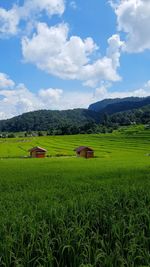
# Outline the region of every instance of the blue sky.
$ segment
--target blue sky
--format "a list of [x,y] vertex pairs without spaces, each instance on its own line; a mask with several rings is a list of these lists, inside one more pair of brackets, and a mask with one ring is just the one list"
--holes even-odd
[[0,119],[8,118],[26,112],[39,109],[62,109],[86,107],[91,103],[107,98],[131,96],[145,96],[150,95],[150,30],[148,26],[150,22],[150,4],[145,0],[119,0],[115,1],[97,0],[73,0],[42,0],[9,0],[11,1],[2,0],[0,4]]

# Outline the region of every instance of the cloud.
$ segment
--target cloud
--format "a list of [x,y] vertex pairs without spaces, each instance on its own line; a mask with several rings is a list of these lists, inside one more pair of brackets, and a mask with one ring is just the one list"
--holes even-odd
[[124,46],[124,42],[120,40],[120,36],[117,34],[115,34],[111,36],[108,40],[108,46],[109,44],[107,51],[107,56],[112,59],[112,63],[115,69],[117,69],[120,65],[120,61],[121,51]]
[[18,10],[19,9],[15,6],[10,10],[8,10],[8,11],[3,8],[0,8],[0,36],[4,36],[13,35],[17,34],[18,30],[18,25],[20,20],[20,16]]
[[0,77],[4,77],[3,89],[0,90],[0,119],[6,119],[26,112],[43,109],[52,109],[50,110],[58,109],[58,110],[75,108],[80,107],[87,107],[91,101],[92,97],[92,93],[82,92],[69,92],[65,93],[62,89],[57,88],[53,88],[41,89],[35,93],[31,92],[28,88],[26,88],[24,84],[20,84],[16,85],[6,74],[0,74]]
[[39,103],[39,100],[36,95],[35,95],[28,90],[24,85],[20,84],[17,87],[12,90],[2,90],[0,91],[0,95],[2,99],[0,101],[0,109],[1,119],[8,118],[30,111],[43,108],[41,101]]
[[11,9],[7,10],[6,9],[1,7],[0,10],[0,36],[3,37],[11,35],[15,35],[20,31],[19,26],[21,21],[24,21],[27,28],[28,28],[28,25],[34,24],[33,21],[34,21],[41,16],[45,12],[49,17],[53,15],[62,15],[65,9],[65,4],[64,0],[24,0],[24,4],[21,6],[14,4]]
[[63,14],[65,9],[65,5],[64,0],[30,0],[26,0],[24,3],[23,7],[20,8],[21,17],[24,18],[28,18],[32,15],[37,15],[42,12],[45,11],[49,17],[50,16],[57,14],[57,15],[61,15]]
[[150,81],[148,81],[140,88],[128,91],[115,91],[113,92],[109,91],[109,89],[111,86],[111,84],[102,84],[101,87],[97,88],[95,91],[95,99],[99,99],[99,100],[111,98],[117,98],[132,97],[145,97],[150,96]]
[[0,73],[0,89],[2,89],[9,88],[9,89],[14,87],[15,84],[14,81],[12,81],[9,77],[9,76],[4,73]]
[[150,20],[150,1],[148,0],[121,0],[117,1],[111,1],[111,4],[114,9],[117,16],[118,30],[126,33],[126,42],[124,47],[124,51],[125,50],[129,52],[142,52],[147,49],[150,49],[150,26],[149,28]]
[[103,80],[114,81],[121,80],[117,72],[117,68],[119,65],[120,50],[123,43],[120,40],[119,35],[113,35],[108,41],[108,45],[107,56],[93,60],[94,55],[96,55],[96,51],[98,50],[98,46],[96,45],[91,37],[89,37],[83,40],[77,36],[71,36],[69,39],[69,26],[66,24],[60,24],[53,27],[48,27],[48,25],[44,23],[38,23],[37,28],[37,32],[33,34],[32,38],[24,37],[22,40],[22,49],[23,55],[25,62],[29,62],[35,64],[39,68],[50,74],[58,77],[64,79],[77,80],[81,80],[85,84],[93,87]]
[[73,91],[71,92],[72,91],[64,93],[62,97],[60,102],[59,103],[58,109],[62,110],[66,109],[83,108],[87,108],[92,102],[93,104],[94,99],[93,92],[81,91],[77,92]]
[[34,34],[32,38],[30,39],[26,37],[22,39],[22,49],[24,58],[26,62],[30,62],[35,64],[41,69],[46,71],[51,74],[58,76],[65,79],[75,79],[77,73],[79,73],[81,67],[88,62],[88,55],[95,51],[97,47],[96,46],[91,38],[88,38],[82,41],[81,37],[73,36],[68,40],[68,36],[69,28],[67,24],[62,24],[52,27],[48,27],[48,25],[44,23],[38,23],[37,28],[37,34]]
[[[121,80],[121,78],[118,73],[120,55],[123,44],[120,40],[119,34],[114,35],[108,39],[108,47],[106,56],[99,57],[98,52],[99,48],[92,38],[90,37],[83,39],[78,36],[69,36],[69,28],[68,24],[64,23],[51,27],[44,23],[38,22],[45,13],[50,17],[55,14],[62,15],[65,9],[65,0],[24,0],[22,5],[14,4],[11,9],[7,10],[3,8],[0,8],[0,37],[4,37],[17,34],[24,28],[24,34],[27,35],[22,38],[22,50],[24,61],[35,65],[40,69],[50,74],[66,80],[78,80],[82,81],[83,85],[94,87],[98,86],[103,81],[113,81],[113,82]],[[76,5],[75,1],[69,3],[74,9]]]
[[[11,80],[10,80],[6,74],[0,74],[0,85],[2,85],[0,92],[0,119],[10,118],[11,117],[27,112],[35,110],[44,109],[55,109],[56,106],[59,105],[59,100],[62,94],[63,94],[63,90],[59,89],[47,88],[49,89],[42,89],[37,92],[38,93],[33,93],[22,84],[15,85],[15,83]],[[3,78],[3,82],[1,83],[2,80],[1,77]]]
[[26,112],[43,109],[55,110],[59,110],[77,108],[86,108],[90,104],[92,99],[93,99],[93,95],[91,91],[91,93],[83,92],[70,92],[64,93],[62,89],[57,89],[51,88],[39,90],[37,93],[33,93],[23,85],[19,84],[15,89],[11,90],[4,90],[0,91],[0,120],[10,118],[14,116],[19,115]]
[[57,89],[50,88],[46,89],[41,89],[38,94],[38,95],[43,102],[49,105],[53,108],[53,101],[55,106],[57,102],[58,103],[62,94],[63,94],[63,90],[61,89]]
[[75,1],[71,1],[70,4],[69,4],[72,9],[76,10],[77,9],[77,5]]

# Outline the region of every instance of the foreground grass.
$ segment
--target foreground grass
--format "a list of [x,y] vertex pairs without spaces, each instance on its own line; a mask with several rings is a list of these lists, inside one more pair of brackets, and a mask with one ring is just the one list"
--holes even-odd
[[[85,136],[95,148],[99,157],[89,160],[73,158],[22,159],[4,159],[0,160],[0,260],[0,266],[28,267],[33,266],[87,267],[124,266],[150,266],[150,196],[149,192],[150,186],[150,159],[146,154],[148,151],[148,138],[143,136],[133,137],[122,137],[104,136]],[[74,145],[67,140],[69,148]]]

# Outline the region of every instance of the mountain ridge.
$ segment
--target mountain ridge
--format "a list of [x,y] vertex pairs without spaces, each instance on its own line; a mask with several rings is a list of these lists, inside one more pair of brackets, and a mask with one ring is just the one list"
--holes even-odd
[[[64,110],[60,111],[56,110],[41,110],[28,112],[14,117],[6,120],[0,120],[0,132],[9,132],[32,131],[48,131],[53,134],[53,133],[57,132],[57,134],[74,133],[83,133],[88,132],[89,128],[92,131],[96,131],[97,127],[96,125],[108,125],[105,121],[105,115],[109,116],[111,122],[111,117],[113,114],[117,114],[125,112],[125,116],[132,118],[132,111],[135,115],[135,121],[138,121],[135,110],[139,110],[143,107],[148,106],[149,111],[150,100],[150,96],[141,98],[137,97],[130,97],[121,99],[117,98],[113,99],[107,99],[91,104],[88,109],[84,109],[80,108],[71,110]],[[121,115],[118,115],[115,117],[116,123],[120,122]],[[149,116],[146,121],[150,120],[149,119],[150,115]],[[110,124],[112,127],[113,122]]]
[[[101,101],[98,101],[92,104],[88,107],[88,109],[96,112],[101,112],[101,111],[110,113],[114,112],[112,113],[123,111],[128,109],[128,110],[132,108],[140,107],[145,105],[150,104],[150,96],[146,97],[131,97],[119,98],[109,99],[105,99]],[[115,106],[122,107],[122,110],[119,110],[119,107],[116,111],[116,108],[114,111],[112,110]],[[112,109],[111,108],[112,106]]]

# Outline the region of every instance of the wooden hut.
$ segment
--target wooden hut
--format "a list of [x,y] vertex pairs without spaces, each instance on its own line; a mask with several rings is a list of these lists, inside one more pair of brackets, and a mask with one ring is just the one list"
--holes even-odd
[[31,157],[34,158],[45,158],[47,150],[43,148],[36,146],[38,147],[33,147],[33,148],[29,150],[30,154]]
[[88,147],[84,146],[81,146],[77,148],[73,151],[76,151],[77,156],[80,157],[89,158],[93,158],[94,156],[94,150]]

